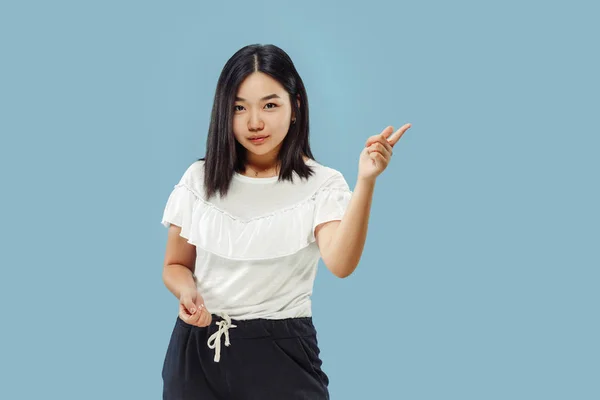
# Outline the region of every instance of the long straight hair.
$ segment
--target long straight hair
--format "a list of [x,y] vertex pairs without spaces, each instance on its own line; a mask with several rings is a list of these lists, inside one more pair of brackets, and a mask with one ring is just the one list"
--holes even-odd
[[254,44],[241,48],[225,64],[217,83],[206,145],[205,157],[200,159],[204,161],[204,184],[206,199],[210,198],[218,192],[222,197],[226,196],[234,173],[244,171],[247,160],[247,151],[235,138],[233,131],[233,119],[235,99],[240,84],[251,74],[255,72],[265,73],[280,83],[288,93],[292,109],[296,119],[295,123],[291,124],[277,157],[281,165],[278,181],[286,180],[293,181],[294,172],[301,178],[308,178],[315,172],[304,162],[303,155],[314,160],[309,143],[309,119],[308,100],[304,84],[288,54],[277,46]]

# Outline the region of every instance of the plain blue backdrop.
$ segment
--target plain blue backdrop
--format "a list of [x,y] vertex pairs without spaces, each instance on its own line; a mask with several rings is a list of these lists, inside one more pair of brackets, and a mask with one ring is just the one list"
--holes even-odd
[[0,6],[0,96],[2,241],[0,389],[1,399],[161,399],[161,367],[177,310],[177,299],[164,287],[161,277],[167,230],[159,224],[169,192],[190,163],[203,155],[214,91],[223,64],[237,49],[252,43],[277,44],[291,56],[306,85],[309,97],[312,147],[318,161],[342,172],[352,188],[356,180],[359,153],[366,139],[389,125],[414,124],[395,147],[393,160],[376,184],[367,243],[358,269],[349,279],[338,280],[320,263],[314,294],[314,317],[333,399],[490,399],[600,399],[600,338],[599,97],[598,8],[583,2],[390,2],[363,2],[39,1],[3,2]]

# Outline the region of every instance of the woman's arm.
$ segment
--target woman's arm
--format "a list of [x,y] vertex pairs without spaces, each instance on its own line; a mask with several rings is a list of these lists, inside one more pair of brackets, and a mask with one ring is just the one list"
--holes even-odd
[[369,137],[366,142],[365,147],[361,152],[359,160],[359,170],[357,183],[351,199],[341,221],[333,221],[319,225],[315,230],[315,234],[323,260],[328,268],[337,276],[343,278],[349,276],[356,268],[361,257],[366,239],[370,211],[376,178],[388,167],[393,151],[393,147],[407,130],[411,127],[410,123],[404,125],[393,134],[393,126],[388,126],[380,134]]
[[169,228],[165,256],[162,278],[165,285],[171,293],[172,293],[180,300],[182,292],[189,291],[196,292],[196,284],[193,277],[193,273],[195,268],[196,248],[180,235],[181,228],[172,224]]
[[322,258],[328,269],[337,277],[344,278],[353,273],[361,258],[367,235],[368,224],[375,184],[375,179],[359,179],[345,213],[341,221],[330,221],[316,227],[315,234]]

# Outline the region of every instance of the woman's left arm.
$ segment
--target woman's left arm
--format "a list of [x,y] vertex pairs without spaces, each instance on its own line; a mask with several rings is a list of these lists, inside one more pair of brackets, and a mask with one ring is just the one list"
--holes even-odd
[[323,260],[328,269],[337,277],[344,278],[352,274],[358,265],[366,242],[369,218],[376,179],[388,165],[392,155],[392,148],[404,133],[412,124],[406,124],[392,135],[393,127],[389,126],[381,134],[370,137],[360,155],[358,179],[351,199],[341,221],[332,221],[324,223],[316,227],[315,234],[318,246]]

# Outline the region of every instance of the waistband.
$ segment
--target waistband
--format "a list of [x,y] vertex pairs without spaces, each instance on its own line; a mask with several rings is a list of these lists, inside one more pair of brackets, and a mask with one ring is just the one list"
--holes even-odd
[[212,314],[212,321],[209,326],[201,328],[189,324],[177,317],[176,324],[183,327],[194,329],[207,329],[209,335],[219,330],[219,326],[228,325],[228,327],[235,325],[235,327],[229,330],[230,338],[247,339],[266,337],[270,337],[277,339],[311,336],[316,334],[316,330],[314,326],[312,317],[300,317],[281,319],[250,319],[246,320],[228,319],[232,322],[228,323],[226,315]]
[[206,327],[197,327],[186,323],[178,317],[177,324],[190,329],[206,329],[209,336],[207,343],[208,347],[215,350],[214,362],[219,362],[221,353],[221,339],[224,335],[224,345],[229,347],[236,339],[268,337],[275,339],[291,338],[314,335],[316,332],[312,321],[312,317],[304,317],[281,319],[266,319],[232,320],[227,314],[223,313],[219,315],[212,314],[212,320],[210,325]]

